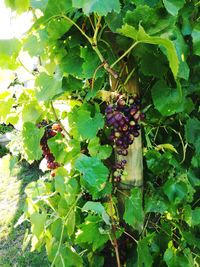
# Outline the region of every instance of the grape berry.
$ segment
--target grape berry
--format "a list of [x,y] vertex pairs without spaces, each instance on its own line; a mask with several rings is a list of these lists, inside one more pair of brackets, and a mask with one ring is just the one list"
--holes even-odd
[[111,129],[111,133],[109,139],[113,145],[114,148],[116,148],[116,152],[119,156],[117,161],[113,169],[114,182],[119,182],[128,174],[124,171],[127,161],[123,158],[128,155],[128,149],[131,144],[133,144],[135,138],[139,137],[140,131],[139,133],[140,128],[139,121],[140,119],[144,119],[144,114],[140,110],[140,104],[141,102],[138,96],[136,95],[129,98],[122,95],[118,95],[115,100],[115,103],[108,105],[105,111],[106,117],[106,125]]

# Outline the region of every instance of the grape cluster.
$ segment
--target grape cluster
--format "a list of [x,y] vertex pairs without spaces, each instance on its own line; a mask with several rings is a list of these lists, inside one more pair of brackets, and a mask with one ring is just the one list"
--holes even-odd
[[137,95],[129,97],[129,98],[123,95],[118,95],[115,100],[115,103],[108,105],[105,111],[106,117],[106,123],[109,128],[111,128],[111,133],[108,139],[115,145],[112,145],[116,148],[116,152],[119,156],[119,161],[115,164],[113,173],[114,177],[114,182],[120,182],[122,177],[128,174],[124,171],[127,161],[123,158],[128,155],[128,149],[131,144],[133,144],[135,138],[139,137],[140,131],[139,133],[140,128],[139,121],[140,119],[144,119],[144,114],[140,112],[140,107],[141,101]]
[[62,132],[62,129],[60,125],[56,123],[52,125],[48,125],[47,121],[45,120],[43,120],[43,121],[37,124],[37,126],[38,128],[45,127],[45,132],[42,138],[41,139],[40,143],[43,154],[43,155],[47,161],[47,168],[51,170],[51,176],[53,177],[55,176],[55,172],[53,170],[60,166],[59,163],[55,162],[55,158],[51,152],[50,150],[47,142],[48,140],[49,139],[53,137],[58,133],[56,132]]

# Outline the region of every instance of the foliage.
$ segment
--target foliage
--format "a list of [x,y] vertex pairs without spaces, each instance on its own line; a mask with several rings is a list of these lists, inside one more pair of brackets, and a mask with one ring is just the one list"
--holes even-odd
[[[200,166],[199,133],[200,126],[199,113],[200,81],[199,83],[200,57],[199,45],[200,41],[199,4],[198,0],[150,0],[130,0],[90,1],[80,0],[10,1],[6,0],[6,4],[19,13],[31,9],[34,15],[34,22],[32,27],[20,41],[16,39],[0,42],[1,68],[15,70],[22,64],[19,58],[21,51],[27,51],[31,57],[38,56],[39,62],[36,70],[30,70],[35,87],[11,86],[0,94],[1,122],[13,124],[19,131],[17,140],[21,155],[29,161],[39,160],[43,163],[40,139],[56,121],[62,128],[62,133],[55,132],[55,137],[48,139],[46,150],[50,148],[53,160],[56,159],[59,167],[52,171],[46,170],[42,178],[29,184],[26,189],[25,217],[31,222],[30,234],[32,251],[45,246],[51,266],[103,266],[108,262],[114,266],[126,264],[126,266],[189,266],[200,266],[200,249],[198,236],[200,223],[199,190],[200,183],[198,170]],[[111,79],[116,81],[115,91],[129,95],[126,85],[133,79],[138,79],[143,108],[147,116],[142,129],[144,152],[144,184],[143,193],[135,186],[129,193],[114,184],[112,177],[112,166],[114,162],[114,152],[108,140],[109,130],[105,125],[105,109],[112,97]],[[37,126],[42,120],[46,120],[48,125]]]

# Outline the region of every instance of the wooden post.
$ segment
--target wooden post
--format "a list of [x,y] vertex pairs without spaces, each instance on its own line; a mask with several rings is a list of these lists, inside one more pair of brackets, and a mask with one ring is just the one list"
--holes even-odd
[[[134,140],[133,144],[129,146],[128,150],[127,163],[125,169],[125,170],[128,174],[126,178],[122,181],[124,185],[141,186],[143,185],[143,153],[142,144],[141,129],[140,131],[140,135]],[[126,88],[127,92],[134,95],[135,94],[139,95],[139,90],[138,83],[136,79],[131,78],[128,82],[127,81]]]
[[[142,187],[143,183],[143,156],[142,143],[141,130],[140,133],[139,137],[135,138],[133,144],[129,146],[128,151],[128,156],[124,157],[127,161],[127,163],[125,169],[128,175],[123,179],[121,185],[119,186],[123,189],[130,189],[134,186]],[[139,95],[139,90],[138,83],[136,78],[130,78],[128,82],[126,83],[125,87],[128,93],[133,95],[135,94]],[[116,83],[117,81],[112,77],[111,76],[110,81],[111,88],[114,92],[114,88],[116,88]],[[118,157],[118,155],[117,154],[116,157],[116,161]]]

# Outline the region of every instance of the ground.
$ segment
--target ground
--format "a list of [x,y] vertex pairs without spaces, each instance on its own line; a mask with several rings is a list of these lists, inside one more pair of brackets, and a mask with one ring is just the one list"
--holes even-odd
[[19,225],[16,229],[14,226],[19,218],[23,213],[23,208],[25,196],[24,191],[25,186],[30,182],[39,178],[39,171],[36,165],[30,165],[24,162],[19,165],[14,160],[9,163],[9,154],[3,158],[0,158],[0,267],[34,267],[38,266],[45,267],[49,266],[46,256],[44,251],[40,252],[30,252],[29,245],[23,252],[22,247],[25,232],[28,225],[27,223]]

